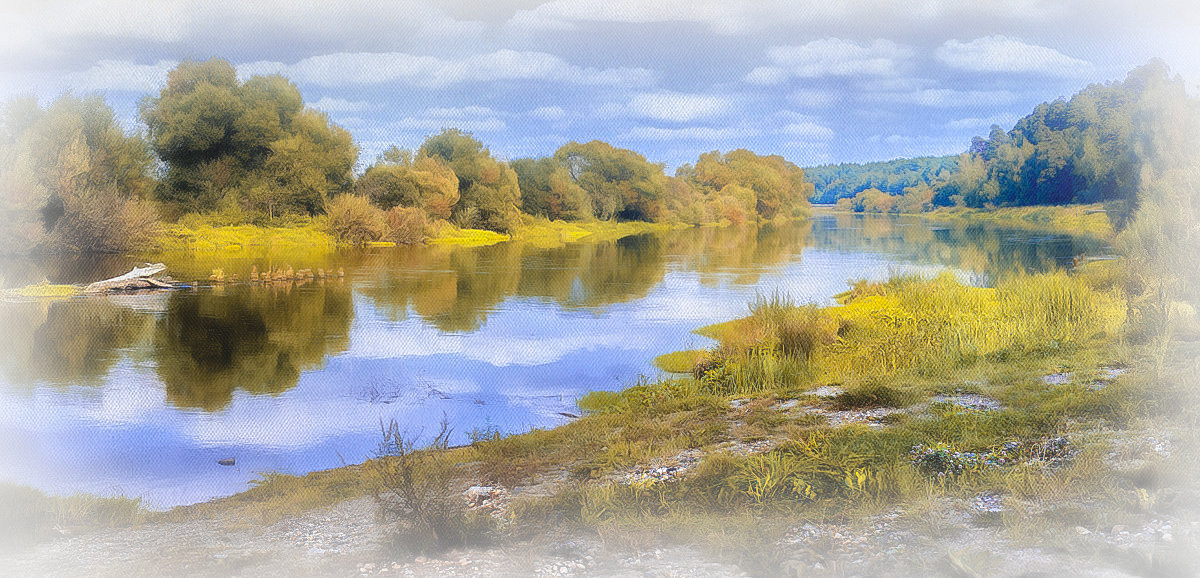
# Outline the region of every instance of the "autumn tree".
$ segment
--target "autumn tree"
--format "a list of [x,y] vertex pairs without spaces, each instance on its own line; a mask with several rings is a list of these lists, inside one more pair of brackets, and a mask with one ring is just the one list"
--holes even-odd
[[572,142],[565,144],[556,151],[554,158],[564,166],[571,180],[587,193],[594,215],[601,220],[619,219],[624,220],[657,221],[662,219],[662,198],[667,180],[662,166],[648,162],[645,157],[631,150],[618,148],[601,141],[595,140],[583,144]]
[[690,173],[690,179],[697,186],[709,192],[710,197],[714,194],[732,199],[746,197],[736,189],[725,190],[732,185],[750,191],[748,217],[770,219],[779,216],[798,216],[807,210],[814,189],[812,184],[807,182],[803,170],[779,156],[760,156],[746,149],[739,149],[723,154],[715,151],[701,155]]
[[3,206],[5,250],[19,252],[31,249],[110,252],[131,249],[153,233],[158,214],[144,199],[153,182],[149,174],[151,159],[141,135],[129,135],[117,124],[112,110],[100,98],[63,95],[42,111],[33,100],[13,101],[4,108],[0,155],[0,202]]
[[352,170],[357,158],[357,148],[347,131],[330,123],[326,114],[305,108],[297,86],[280,76],[255,76],[241,83],[233,66],[225,60],[215,59],[204,62],[184,61],[168,74],[167,84],[157,96],[143,99],[139,112],[148,127],[152,149],[167,166],[166,179],[155,189],[158,198],[180,211],[197,212],[236,207],[271,218],[285,214],[314,214],[323,211],[325,200],[331,195],[347,191],[353,183]]
[[414,157],[410,152],[393,147],[379,157],[376,163],[369,167],[355,184],[356,192],[367,197],[377,206],[386,210],[397,206],[418,208],[434,219],[449,219],[460,197],[459,180],[450,166],[442,158],[425,156]]
[[488,149],[469,133],[456,129],[448,129],[425,140],[416,156],[439,160],[449,166],[458,180],[459,201],[451,206],[450,215],[451,221],[460,226],[508,232],[515,226],[520,200],[520,192],[517,174],[510,166],[492,157]]
[[519,177],[523,212],[552,219],[579,220],[590,218],[593,214],[591,200],[587,192],[574,181],[564,163],[554,156],[536,159],[530,158],[516,159],[510,164]]

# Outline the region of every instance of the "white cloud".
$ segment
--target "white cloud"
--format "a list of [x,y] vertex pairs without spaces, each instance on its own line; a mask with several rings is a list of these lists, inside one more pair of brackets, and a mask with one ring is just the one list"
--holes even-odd
[[673,23],[695,23],[706,27],[713,33],[724,35],[748,34],[781,27],[812,32],[855,23],[865,26],[883,23],[892,28],[902,28],[942,21],[947,23],[1013,21],[1042,22],[1070,13],[1068,2],[1040,0],[1011,0],[1004,2],[981,2],[977,0],[918,0],[902,3],[873,0],[845,0],[833,2],[808,2],[800,6],[793,0],[757,0],[749,2],[731,2],[726,0],[610,0],[603,2],[592,0],[551,0],[533,8],[516,11],[507,24],[511,29],[533,33],[548,31],[569,31],[579,29],[581,24],[598,22],[632,24]]
[[438,107],[426,109],[418,116],[410,116],[395,122],[389,125],[394,128],[409,131],[417,130],[422,131],[434,131],[446,128],[457,128],[471,132],[491,132],[506,129],[507,125],[498,112],[486,107],[476,106],[467,106],[455,108]]
[[836,101],[836,95],[831,92],[813,89],[801,89],[795,91],[788,95],[788,100],[804,108],[827,108],[833,105]]
[[66,83],[69,88],[84,91],[122,91],[156,93],[165,85],[168,72],[178,64],[174,61],[161,60],[153,64],[138,64],[126,61],[110,60],[101,60],[95,65],[84,71],[73,73],[66,76]]
[[994,125],[998,125],[1004,128],[1009,128],[1021,117],[1017,114],[999,114],[983,118],[977,117],[962,118],[950,121],[946,124],[946,128],[957,129],[986,129]]
[[742,127],[726,127],[720,128],[702,127],[667,128],[638,126],[625,133],[624,138],[631,139],[660,141],[677,140],[716,141],[750,137],[758,133],[754,129]]
[[886,39],[878,39],[866,44],[835,38],[826,38],[795,46],[776,46],[767,50],[767,55],[776,67],[786,71],[791,76],[806,78],[830,76],[887,76],[897,74],[902,64],[913,55],[913,50]]
[[544,106],[530,110],[527,114],[531,117],[543,120],[560,120],[565,118],[566,114],[563,108],[556,106]]
[[629,108],[632,113],[642,117],[673,122],[686,122],[719,115],[727,111],[731,105],[730,99],[721,96],[672,92],[639,93],[630,100]]
[[864,99],[868,101],[894,103],[943,108],[993,106],[1010,103],[1016,98],[1012,92],[1002,90],[992,91],[965,91],[950,89],[925,89],[908,92],[887,92],[873,93],[864,95]]
[[554,55],[542,52],[521,52],[505,49],[490,53],[473,55],[458,59],[446,59],[395,52],[383,53],[338,53],[313,56],[290,65],[272,61],[260,61],[238,65],[238,73],[244,77],[259,74],[279,73],[298,83],[328,86],[364,85],[399,83],[412,86],[441,87],[463,83],[508,80],[536,80],[588,85],[636,86],[649,84],[652,80],[652,72],[639,68],[615,68],[599,69],[574,66]]
[[775,85],[786,81],[788,74],[787,70],[776,66],[761,66],[755,68],[744,77],[744,80],[752,84],[767,85]]
[[552,30],[575,30],[577,22],[608,22],[632,24],[640,24],[666,22],[690,22],[707,24],[715,33],[732,34],[746,31],[752,25],[752,16],[742,5],[721,0],[658,0],[652,3],[641,0],[609,0],[605,2],[597,2],[593,0],[555,0],[540,5],[531,10],[520,10],[509,21],[509,25],[519,30],[533,31]]
[[1051,48],[1026,43],[1014,38],[1000,35],[978,38],[966,43],[951,39],[945,42],[936,50],[936,57],[947,66],[974,71],[989,72],[1034,73],[1055,76],[1075,76],[1092,71],[1092,66],[1089,62],[1071,57]]
[[836,133],[827,127],[812,121],[800,121],[787,124],[781,130],[782,133],[808,140],[824,140],[833,138]]
[[329,113],[340,112],[357,112],[367,110],[371,107],[366,101],[351,101],[341,98],[323,97],[317,101],[308,105],[309,107]]

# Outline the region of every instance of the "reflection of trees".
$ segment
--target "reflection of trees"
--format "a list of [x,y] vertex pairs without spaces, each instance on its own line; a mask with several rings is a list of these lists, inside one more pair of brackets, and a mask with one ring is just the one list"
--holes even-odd
[[319,366],[326,355],[342,351],[348,346],[348,333],[353,311],[350,290],[332,284],[321,285],[269,287],[234,286],[224,290],[173,294],[166,315],[157,324],[155,350],[159,375],[165,387],[168,401],[177,406],[215,411],[228,405],[236,388],[255,393],[279,393],[296,385],[301,371]]
[[1071,237],[1064,235],[1041,234],[984,223],[932,223],[916,217],[898,217],[882,215],[839,214],[830,218],[814,220],[813,235],[818,246],[837,250],[861,252],[868,251],[897,255],[904,259],[924,263],[937,263],[997,279],[1013,273],[1046,271],[1060,266],[1072,256],[1083,253],[1096,255],[1104,251],[1103,243],[1094,239]]
[[572,244],[551,248],[540,248],[519,243],[505,243],[474,249],[439,248],[400,250],[382,255],[368,264],[379,273],[358,291],[374,300],[377,309],[393,319],[403,318],[410,310],[443,331],[474,331],[485,321],[487,313],[510,295],[552,299],[567,307],[587,307],[604,305],[644,296],[663,277],[665,261],[662,238],[652,235],[641,235],[605,242]]
[[712,228],[696,228],[681,232],[670,239],[670,253],[682,259],[682,265],[687,269],[701,273],[701,283],[708,285],[719,283],[721,273],[734,272],[733,282],[739,284],[755,284],[761,274],[794,255],[798,257],[803,248],[809,244],[810,222],[800,222],[768,223],[758,226]]
[[9,303],[0,308],[0,321],[5,329],[0,332],[0,367],[8,381],[15,383],[95,384],[102,380],[119,356],[119,350],[131,347],[146,333],[153,321],[152,316],[117,306],[104,298],[68,300],[50,303]]

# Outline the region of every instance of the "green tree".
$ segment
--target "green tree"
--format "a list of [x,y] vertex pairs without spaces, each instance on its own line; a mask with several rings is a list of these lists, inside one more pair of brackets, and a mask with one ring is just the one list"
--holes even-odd
[[551,157],[537,159],[525,158],[512,161],[511,166],[517,174],[520,185],[523,212],[533,215],[543,216],[550,219],[579,220],[592,217],[591,200],[586,191],[571,178],[567,168],[559,159]]
[[451,220],[460,226],[480,228],[504,232],[511,230],[516,223],[520,193],[517,175],[510,166],[492,157],[487,148],[469,133],[456,129],[447,129],[437,135],[429,137],[421,146],[417,156],[439,159],[452,169],[458,180],[459,200],[451,209]]
[[3,149],[0,153],[0,201],[4,222],[5,250],[18,252],[32,249],[112,252],[130,249],[153,233],[158,214],[144,199],[153,182],[149,174],[151,160],[145,142],[140,135],[129,135],[117,124],[113,112],[101,98],[64,95],[55,100],[43,111],[30,101],[16,101],[5,108]]
[[601,220],[619,219],[625,220],[657,221],[662,219],[662,197],[665,191],[666,179],[661,165],[650,163],[641,155],[631,150],[618,148],[601,141],[595,140],[583,144],[572,142],[565,144],[556,151],[555,158],[565,167],[572,181],[585,191],[590,199],[594,215]]
[[431,217],[439,219],[451,218],[454,206],[459,202],[459,181],[452,168],[439,158],[424,156],[414,157],[410,152],[391,147],[356,181],[355,191],[369,198],[374,204],[386,210],[397,206],[419,208]]
[[353,184],[352,170],[357,158],[357,148],[347,131],[332,124],[324,114],[305,108],[297,86],[279,75],[253,77],[240,84],[233,66],[227,61],[215,59],[204,62],[184,61],[168,74],[167,84],[157,97],[143,98],[139,112],[148,127],[152,149],[167,166],[166,180],[156,188],[157,197],[179,211],[202,212],[234,205],[269,218],[285,214],[314,214],[323,211],[324,201],[331,195],[347,191]]

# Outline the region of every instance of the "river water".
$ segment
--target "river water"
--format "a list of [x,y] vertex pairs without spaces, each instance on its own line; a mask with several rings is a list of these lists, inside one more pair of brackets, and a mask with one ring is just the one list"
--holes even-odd
[[[617,389],[660,373],[650,362],[662,352],[711,346],[694,328],[744,315],[755,296],[783,292],[798,301],[827,304],[854,279],[881,280],[898,273],[936,274],[947,269],[967,283],[987,285],[1003,275],[1069,266],[1074,255],[1103,255],[1106,247],[1094,240],[976,225],[947,226],[910,217],[827,215],[802,223],[740,228],[701,228],[547,248],[512,242],[477,248],[429,246],[291,253],[249,249],[215,254],[25,260],[3,262],[3,286],[14,287],[46,279],[56,283],[85,282],[119,274],[144,260],[164,261],[178,281],[201,280],[195,288],[150,294],[0,302],[0,481],[28,485],[56,494],[77,492],[138,497],[154,509],[193,503],[242,491],[265,471],[298,474],[365,461],[379,444],[381,424],[394,418],[409,435],[434,434],[444,418],[454,430],[452,443],[467,442],[472,431],[520,432],[563,424],[576,410],[575,399],[590,390]],[[253,268],[327,269],[328,279],[262,286],[233,282],[214,287],[206,280],[214,268],[246,280]]]

